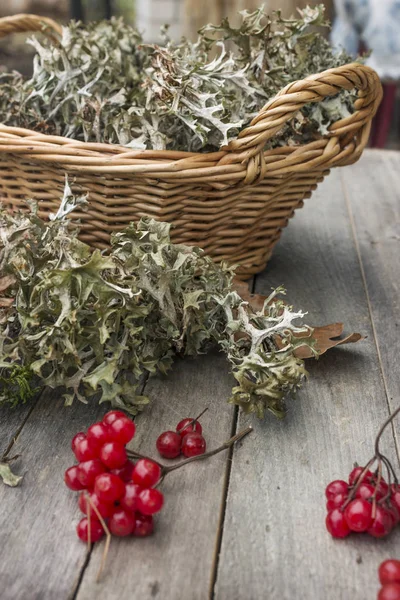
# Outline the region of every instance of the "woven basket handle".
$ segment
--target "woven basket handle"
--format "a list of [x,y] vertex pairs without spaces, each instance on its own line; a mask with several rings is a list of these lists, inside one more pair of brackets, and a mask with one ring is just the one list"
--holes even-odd
[[354,105],[355,111],[349,117],[339,120],[331,126],[327,137],[334,137],[338,139],[342,148],[352,140],[356,140],[355,148],[359,156],[367,142],[371,121],[376,112],[382,97],[382,87],[377,73],[369,67],[356,63],[352,63],[340,67],[327,70],[323,72],[289,84],[264,106],[248,127],[241,131],[236,139],[231,142],[225,149],[229,151],[220,163],[227,163],[238,162],[245,163],[257,155],[262,155],[267,141],[275,135],[282,127],[288,121],[305,105],[311,102],[321,102],[325,97],[333,96],[342,90],[358,89],[358,97]]
[[57,39],[62,33],[62,26],[50,18],[29,14],[19,14],[17,15],[0,18],[0,38],[5,37],[10,34],[15,33],[33,32],[38,31],[46,35],[52,39]]

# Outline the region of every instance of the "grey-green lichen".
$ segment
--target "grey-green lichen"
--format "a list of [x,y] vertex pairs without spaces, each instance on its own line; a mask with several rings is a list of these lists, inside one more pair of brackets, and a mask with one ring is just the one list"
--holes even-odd
[[0,209],[0,363],[0,403],[29,399],[29,391],[34,385],[60,389],[68,406],[77,400],[107,402],[134,414],[149,401],[141,393],[143,377],[159,372],[164,374],[168,372],[176,355],[199,355],[216,345],[225,352],[237,383],[229,401],[262,417],[267,409],[280,418],[285,412],[285,398],[299,387],[306,374],[302,360],[295,356],[295,349],[302,344],[312,347],[312,330],[305,325],[295,325],[305,315],[300,311],[295,312],[276,297],[278,290],[266,301],[262,310],[256,312],[233,290],[232,283],[234,269],[224,264],[217,265],[199,248],[171,243],[168,224],[146,218],[113,235],[109,254],[94,250],[77,238],[78,229],[71,229],[67,216],[75,207],[84,205],[86,198],[74,198],[67,183],[58,213],[48,222],[41,221],[32,205],[30,211],[11,214],[6,210]]
[[[120,20],[114,19],[84,26],[74,22],[64,27],[60,45],[33,37],[28,41],[35,49],[33,75],[28,81],[16,72],[0,75],[0,122],[87,141],[107,142],[125,145],[135,149],[168,149],[190,151],[213,151],[228,143],[248,124],[269,99],[290,82],[352,61],[344,52],[334,53],[328,42],[316,29],[327,26],[324,16],[324,6],[300,9],[298,18],[283,19],[278,11],[269,18],[261,8],[253,12],[241,11],[242,22],[238,28],[232,27],[227,18],[218,26],[208,25],[201,29],[197,41],[193,43],[186,39],[174,42],[166,34],[163,46],[144,44],[138,32]],[[352,110],[353,97],[347,92],[342,92],[337,97],[304,107],[269,144],[294,144],[320,138],[333,122],[348,115]]]

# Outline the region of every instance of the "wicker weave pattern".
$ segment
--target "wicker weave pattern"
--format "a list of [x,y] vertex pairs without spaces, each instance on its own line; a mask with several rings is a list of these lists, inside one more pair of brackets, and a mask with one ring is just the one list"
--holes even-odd
[[[64,183],[64,174],[68,173],[75,189],[89,192],[90,208],[80,215],[82,223],[82,238],[97,247],[106,248],[110,234],[146,214],[174,224],[172,235],[174,241],[199,245],[216,260],[240,263],[239,276],[247,277],[263,269],[282,230],[294,212],[311,193],[332,167],[350,164],[358,160],[367,142],[372,119],[381,100],[382,90],[377,74],[369,68],[358,64],[348,64],[290,84],[266,104],[254,120],[229,145],[214,153],[195,153],[172,151],[135,151],[116,145],[82,142],[56,136],[51,136],[24,129],[0,125],[0,193],[6,203],[19,207],[28,196],[40,200],[40,216],[56,210]],[[355,89],[359,90],[354,113],[331,126],[329,134],[323,139],[297,147],[282,147],[264,152],[265,145],[300,108],[310,102],[318,102],[343,90]],[[48,35],[59,34],[60,28],[55,22],[30,15],[20,15],[16,17],[0,19],[0,37],[13,31],[42,30]]]

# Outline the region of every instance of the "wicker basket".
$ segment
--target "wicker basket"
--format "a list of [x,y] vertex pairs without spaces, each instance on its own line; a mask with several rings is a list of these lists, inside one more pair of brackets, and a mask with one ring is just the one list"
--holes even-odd
[[[288,85],[264,106],[248,127],[242,130],[236,139],[216,153],[194,153],[174,151],[134,151],[118,145],[83,142],[24,129],[0,125],[0,192],[3,202],[13,206],[21,206],[26,197],[39,200],[39,215],[44,216],[57,208],[67,172],[73,188],[89,192],[89,206],[87,211],[78,215],[83,224],[81,238],[96,247],[107,248],[110,234],[145,215],[173,223],[172,238],[174,242],[199,245],[217,261],[223,260],[240,265],[238,275],[245,278],[262,270],[290,217],[329,172],[331,167],[348,165],[358,160],[367,142],[373,117],[381,100],[382,90],[378,75],[368,67],[357,64],[350,64],[314,75]],[[327,137],[298,147],[288,146],[264,151],[265,145],[302,106],[353,88],[358,90],[355,111],[348,117],[333,124]],[[32,15],[18,15],[0,19],[0,37],[13,32],[41,31],[54,38],[60,34],[60,26],[52,20]]]

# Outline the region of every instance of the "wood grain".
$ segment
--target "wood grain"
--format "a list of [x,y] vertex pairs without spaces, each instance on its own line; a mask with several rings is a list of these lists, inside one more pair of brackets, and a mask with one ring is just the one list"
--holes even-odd
[[[266,293],[273,286],[284,283],[288,288],[288,298],[299,308],[308,309],[310,321],[316,324],[343,320],[347,329],[356,330],[368,335],[368,339],[354,347],[332,350],[317,362],[309,364],[310,380],[295,400],[290,402],[288,418],[282,423],[268,417],[265,422],[255,422],[255,434],[233,459],[215,598],[283,599],[365,600],[365,589],[372,598],[378,588],[376,570],[382,559],[398,554],[399,530],[379,543],[364,536],[354,536],[344,541],[333,541],[324,529],[325,507],[324,488],[331,479],[346,477],[356,459],[362,464],[372,453],[372,443],[379,425],[388,415],[388,407],[373,335],[366,296],[350,222],[340,183],[340,175],[335,171],[295,218],[277,250],[266,273],[257,278],[255,292]],[[363,187],[365,171],[371,169],[371,163],[361,161],[356,174]],[[391,457],[395,457],[393,437],[389,433],[385,439],[385,449]],[[388,285],[393,274],[389,265],[381,276]],[[347,178],[355,177],[355,171],[347,167]],[[240,417],[240,427],[248,422],[249,418]]]
[[12,449],[13,442],[25,420],[34,406],[36,400],[32,399],[30,402],[16,406],[15,408],[5,405],[0,408],[0,458],[8,449]]
[[[341,171],[342,182],[358,244],[358,249],[369,300],[371,313],[391,408],[393,409],[400,404],[400,378],[399,371],[400,335],[400,186],[399,178],[400,168],[400,152],[382,152],[369,150],[361,163],[354,165],[350,174],[345,169]],[[400,431],[398,424],[394,429]]]
[[[47,392],[42,395],[13,447],[13,452],[22,454],[19,464],[15,465],[15,471],[24,474],[22,485],[14,489],[0,484],[0,577],[1,587],[0,596],[2,600],[63,600],[69,598],[76,584],[85,560],[86,548],[76,537],[75,525],[81,517],[77,504],[77,495],[66,488],[63,482],[63,472],[75,461],[69,446],[73,435],[104,414],[106,406],[87,406],[78,402],[71,408],[64,407],[60,394]],[[3,414],[3,419],[13,418],[9,415]]]
[[[207,598],[211,579],[216,545],[218,538],[221,505],[224,495],[228,453],[224,452],[203,463],[195,463],[170,474],[161,487],[165,495],[165,506],[156,521],[156,533],[149,539],[113,539],[104,578],[100,586],[94,583],[100,562],[102,550],[101,545],[94,551],[77,596],[77,600],[107,600],[112,599],[127,600],[132,598],[174,600],[181,598],[200,600]],[[155,456],[155,443],[159,434],[166,429],[174,429],[181,418],[198,415],[205,406],[210,408],[202,418],[208,449],[216,447],[231,436],[234,408],[226,403],[233,384],[224,355],[210,355],[191,360],[179,361],[168,378],[156,378],[148,383],[146,391],[154,400],[153,405],[137,418],[137,435],[132,446],[139,452]]]

